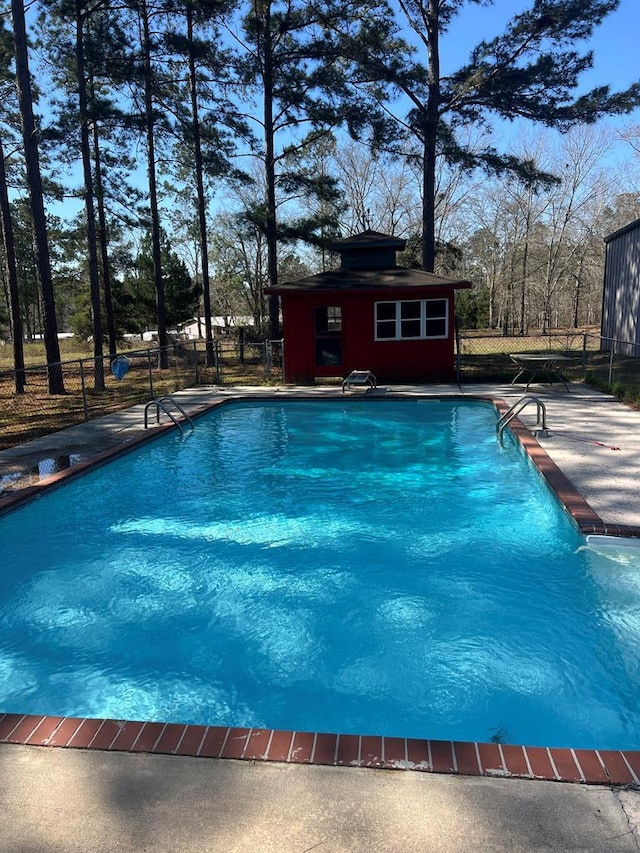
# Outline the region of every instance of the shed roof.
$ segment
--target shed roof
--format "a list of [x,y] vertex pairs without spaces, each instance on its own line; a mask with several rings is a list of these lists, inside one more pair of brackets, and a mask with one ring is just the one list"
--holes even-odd
[[621,236],[626,233],[634,230],[640,226],[640,219],[637,219],[608,235],[604,237],[604,242],[607,243]]
[[380,291],[406,288],[451,290],[472,288],[472,284],[469,280],[449,278],[421,270],[393,267],[392,268],[373,270],[360,269],[356,270],[340,269],[324,272],[294,281],[280,284],[276,287],[264,289],[267,294],[314,291]]

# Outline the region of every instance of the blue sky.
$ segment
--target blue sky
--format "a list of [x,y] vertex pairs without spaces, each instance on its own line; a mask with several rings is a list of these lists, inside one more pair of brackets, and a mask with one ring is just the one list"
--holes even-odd
[[[594,69],[583,77],[585,88],[590,88],[596,85],[607,84],[614,89],[624,89],[640,77],[640,51],[638,45],[640,33],[640,0],[621,0],[618,9],[609,15],[600,26],[596,28],[588,46],[594,51]],[[453,20],[450,31],[441,41],[441,62],[443,75],[454,70],[466,60],[471,49],[483,38],[487,40],[501,33],[509,20],[516,14],[531,6],[531,0],[495,0],[495,6],[484,7],[473,4],[465,5],[458,16]]]
[[[607,17],[601,25],[595,29],[592,39],[580,48],[594,50],[594,68],[582,77],[582,89],[586,90],[597,85],[609,85],[613,91],[623,89],[640,78],[640,50],[637,37],[640,33],[640,0],[621,0],[618,9]],[[510,18],[532,5],[533,0],[495,0],[494,5],[486,7],[470,3],[465,4],[452,22],[450,31],[441,39],[441,68],[443,75],[452,72],[466,61],[472,48],[483,38],[487,40],[503,32]],[[630,116],[604,120],[607,124],[616,125],[633,123],[640,124],[640,108]],[[495,129],[508,138],[512,132],[517,133],[517,129],[508,123],[494,120]],[[79,207],[79,202],[72,204],[68,202],[63,207],[67,209]],[[145,166],[141,163],[141,175],[145,173]],[[145,181],[143,176],[141,182],[144,187]]]

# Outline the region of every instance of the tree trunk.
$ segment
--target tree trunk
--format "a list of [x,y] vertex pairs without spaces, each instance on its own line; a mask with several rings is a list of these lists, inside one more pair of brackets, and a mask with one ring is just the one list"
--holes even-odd
[[[264,93],[263,100],[265,139],[265,154],[266,210],[265,233],[267,248],[267,274],[270,287],[276,287],[278,283],[277,256],[277,216],[275,182],[274,129],[273,116],[273,88],[274,84],[271,23],[271,0],[264,2],[264,16],[262,21],[263,33],[263,83]],[[279,339],[279,304],[277,295],[271,295],[269,299],[269,335],[272,340]]]
[[87,239],[90,292],[92,311],[94,371],[94,390],[105,391],[100,288],[98,265],[95,217],[89,124],[87,109],[87,92],[84,62],[83,25],[81,3],[76,0],[75,8],[76,40],[75,45],[76,73],[77,77],[81,151],[83,170],[85,209],[87,222]]
[[22,322],[20,312],[20,303],[14,238],[7,184],[3,146],[0,138],[0,204],[2,220],[2,234],[6,260],[9,289],[9,299],[14,359],[15,381],[15,388],[16,394],[24,394],[25,374]]
[[583,256],[581,254],[577,272],[575,275],[575,283],[573,295],[573,305],[572,328],[577,330],[579,323],[579,317],[582,294],[582,282],[584,262]]
[[526,297],[527,290],[526,288],[528,276],[529,233],[528,228],[530,223],[527,223],[527,228],[523,253],[522,272],[522,278],[520,298],[520,326],[519,331],[521,336],[525,335],[527,327],[526,318],[526,306],[527,302]]
[[108,238],[104,200],[104,196],[98,126],[95,120],[92,125],[95,189],[98,214],[98,240],[100,249],[105,315],[107,326],[109,357],[112,361],[117,355],[117,340],[112,297],[110,263],[108,248]]
[[151,42],[147,4],[145,0],[140,5],[143,28],[143,46],[145,124],[147,144],[147,157],[151,227],[152,252],[158,328],[158,341],[160,349],[160,369],[168,369],[168,343],[165,304],[165,295],[161,255],[160,223],[157,192],[155,145],[155,125],[153,99],[153,86],[151,62]]
[[36,262],[42,299],[43,323],[43,332],[48,369],[48,388],[50,394],[65,394],[61,365],[51,269],[39,158],[37,133],[34,120],[24,7],[22,0],[11,0],[13,24],[17,90],[20,110],[30,204],[33,223]]
[[427,42],[429,64],[428,77],[428,94],[426,107],[422,116],[423,164],[422,203],[422,266],[425,271],[433,272],[435,268],[435,204],[436,182],[436,158],[438,127],[440,119],[440,81],[438,11],[439,0],[429,0],[426,14],[427,28]]
[[198,107],[197,79],[193,45],[193,9],[191,3],[187,2],[186,8],[187,18],[187,33],[189,48],[189,72],[192,118],[192,127],[194,143],[194,167],[197,195],[197,206],[202,275],[203,303],[205,322],[205,332],[206,366],[211,367],[215,362],[211,310],[210,281],[209,276],[206,201],[203,179],[203,174],[200,127]]

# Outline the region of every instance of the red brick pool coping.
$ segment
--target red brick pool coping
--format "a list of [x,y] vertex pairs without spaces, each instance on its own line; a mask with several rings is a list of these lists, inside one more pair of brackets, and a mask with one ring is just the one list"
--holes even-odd
[[412,771],[470,776],[507,777],[605,785],[640,785],[640,752],[629,751],[528,747],[495,743],[458,742],[273,730],[267,729],[208,726],[11,714],[0,715],[0,744],[11,744],[218,759],[242,760]]
[[[640,751],[531,747],[510,744],[442,741],[366,735],[319,733],[250,728],[28,715],[0,713],[0,744],[13,744],[217,759],[227,759],[414,771],[474,776],[509,777],[604,785],[640,785]],[[605,523],[590,506],[523,423],[516,418],[508,425],[529,457],[555,494],[581,533],[635,537],[640,537],[640,527]],[[0,499],[0,513],[36,496],[117,456],[174,427],[168,423],[82,462],[39,483]],[[484,400],[493,403],[502,415],[509,408],[504,400],[448,394],[445,399]],[[227,398],[199,408],[191,417],[226,402],[274,397],[244,396]],[[311,399],[303,395],[278,395],[277,399]],[[338,396],[315,399],[346,399]]]

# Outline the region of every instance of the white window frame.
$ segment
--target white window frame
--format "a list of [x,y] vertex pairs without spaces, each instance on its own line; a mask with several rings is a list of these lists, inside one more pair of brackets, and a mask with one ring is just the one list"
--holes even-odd
[[[382,342],[387,341],[435,340],[447,338],[449,329],[449,299],[442,297],[432,299],[412,300],[413,299],[383,301],[375,303],[374,312],[374,340]],[[402,336],[402,311],[401,306],[405,303],[420,303],[420,335]],[[427,321],[435,320],[444,321],[445,334],[440,335],[428,335],[426,331]],[[378,320],[378,307],[384,305],[395,305],[395,319]],[[444,302],[444,313],[436,317],[427,317],[426,304],[436,302]],[[391,336],[378,336],[379,322],[387,326],[391,323],[395,323],[395,334]]]

